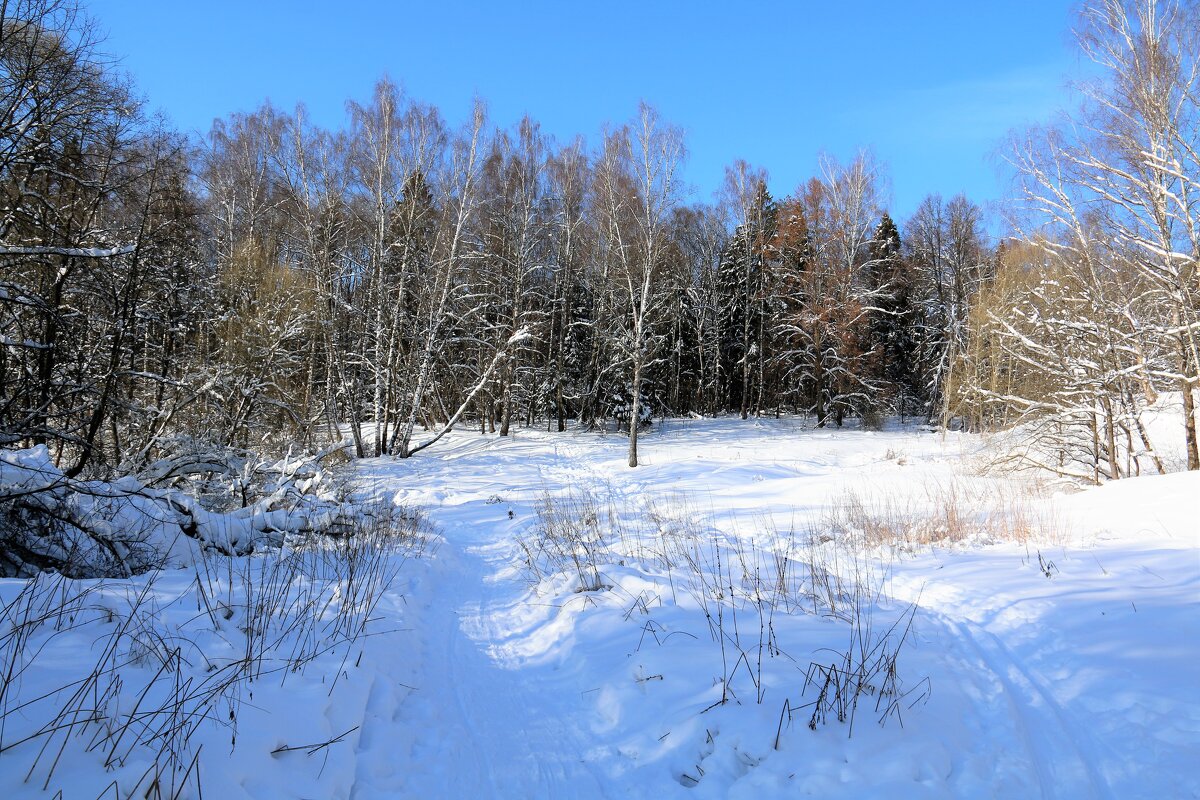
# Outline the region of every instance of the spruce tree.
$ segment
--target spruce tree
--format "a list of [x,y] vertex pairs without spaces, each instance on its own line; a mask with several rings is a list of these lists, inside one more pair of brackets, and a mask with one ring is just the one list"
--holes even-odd
[[765,315],[769,289],[769,269],[771,262],[771,245],[775,238],[778,208],[763,181],[757,187],[751,211],[744,222],[738,227],[722,253],[718,275],[719,305],[722,335],[720,364],[726,409],[739,409],[744,419],[747,415],[755,392],[755,380],[761,381],[762,361],[767,358],[767,333],[770,327]]
[[918,304],[913,272],[903,256],[899,230],[890,216],[884,212],[872,239],[867,274],[872,300],[869,322],[870,347],[875,359],[875,375],[887,387],[891,409],[902,415],[919,414],[926,405],[917,363],[919,344],[918,331]]

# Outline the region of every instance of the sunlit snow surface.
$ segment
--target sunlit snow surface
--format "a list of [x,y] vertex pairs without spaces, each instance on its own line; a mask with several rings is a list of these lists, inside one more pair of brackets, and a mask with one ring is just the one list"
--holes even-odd
[[[360,775],[363,794],[444,786],[452,796],[549,797],[625,796],[1018,797],[1192,797],[1200,787],[1191,764],[1200,751],[1200,538],[1195,511],[1200,475],[1146,478],[1052,499],[1070,539],[1056,544],[991,544],[919,550],[892,561],[882,619],[919,597],[914,636],[899,661],[909,683],[929,677],[931,697],[880,728],[873,713],[860,714],[852,734],[835,722],[811,731],[800,714],[774,747],[783,702],[802,706],[803,669],[847,642],[846,624],[821,613],[776,614],[774,624],[784,656],[768,657],[762,704],[745,670],[730,681],[739,701],[703,711],[720,698],[721,655],[694,603],[676,587],[675,601],[662,570],[633,558],[601,567],[608,591],[578,593],[575,578],[529,586],[512,542],[536,525],[540,497],[572,489],[611,501],[621,512],[665,510],[680,503],[730,536],[755,537],[763,548],[791,528],[804,534],[849,487],[868,495],[910,495],[918,501],[957,478],[987,494],[998,481],[961,476],[981,461],[976,438],[905,430],[879,432],[812,430],[799,421],[670,421],[642,440],[641,468],[627,469],[622,437],[521,432],[511,441],[465,434],[420,463],[376,462],[361,469],[365,484],[428,509],[447,540],[410,611],[418,687],[372,737],[378,772]],[[389,750],[396,726],[410,729],[411,749]],[[742,618],[741,639],[757,641],[757,619]],[[1037,550],[1054,568],[1050,579],[1037,567]]]
[[[760,618],[749,604],[728,604],[724,630],[751,659],[730,669],[739,651],[729,642],[724,659],[687,569],[663,567],[662,528],[685,522],[709,544],[765,569],[786,542],[815,536],[848,491],[910,510],[934,507],[948,486],[981,509],[1011,489],[1009,479],[978,476],[986,455],[980,438],[894,426],[883,432],[814,430],[805,421],[719,419],[658,422],[641,440],[641,467],[625,467],[627,440],[611,433],[517,431],[510,439],[462,431],[413,459],[364,461],[357,470],[360,491],[424,509],[440,537],[434,555],[407,563],[384,603],[361,658],[340,659],[258,688],[242,710],[236,747],[224,729],[205,738],[203,792],[210,797],[666,798],[865,797],[1155,798],[1200,796],[1200,473],[1131,479],[1083,492],[1038,495],[1040,519],[1055,519],[1055,531],[1021,544],[982,534],[953,545],[859,548],[854,566],[883,591],[867,610],[880,633],[916,603],[913,627],[896,663],[907,702],[880,726],[875,696],[860,700],[853,727],[833,719],[808,727],[815,690],[803,686],[811,662],[828,662],[849,643],[849,622],[815,600],[777,606],[759,666]],[[543,498],[565,494],[594,499],[610,532],[598,560],[600,590],[581,591],[577,572],[532,574],[519,543],[536,535]],[[37,797],[18,752],[0,757],[0,797]],[[82,762],[60,770],[65,797],[96,797],[105,783]],[[357,725],[353,735],[311,756],[300,750],[271,755],[280,745],[322,741]],[[157,591],[187,593],[188,573],[161,578]],[[730,580],[744,586],[743,565],[724,563]],[[73,633],[82,651],[97,634]],[[195,606],[165,612],[192,616]]]

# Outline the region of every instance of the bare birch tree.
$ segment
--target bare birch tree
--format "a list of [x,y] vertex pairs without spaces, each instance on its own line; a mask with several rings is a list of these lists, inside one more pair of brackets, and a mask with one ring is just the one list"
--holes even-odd
[[1101,78],[1082,87],[1087,101],[1082,111],[1058,129],[1034,131],[1014,143],[1013,160],[1022,173],[1023,200],[1034,226],[1026,234],[1028,241],[1082,267],[1076,272],[1091,281],[1095,296],[1102,296],[1102,284],[1128,267],[1136,273],[1137,302],[1126,302],[1108,319],[1125,319],[1129,328],[1113,332],[1123,337],[1135,331],[1139,344],[1124,351],[1131,355],[1148,346],[1171,355],[1164,368],[1139,353],[1122,368],[1145,375],[1147,385],[1173,386],[1182,397],[1187,468],[1200,469],[1194,397],[1200,378],[1200,295],[1196,265],[1200,255],[1200,222],[1195,205],[1200,187],[1200,109],[1197,92],[1200,75],[1200,11],[1195,4],[1170,0],[1093,0],[1082,9],[1077,35],[1084,53],[1102,70]]

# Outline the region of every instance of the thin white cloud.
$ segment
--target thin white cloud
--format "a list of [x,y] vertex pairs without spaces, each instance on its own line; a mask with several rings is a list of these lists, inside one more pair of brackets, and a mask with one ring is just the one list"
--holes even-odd
[[906,145],[918,142],[935,145],[953,142],[989,145],[996,142],[1011,129],[1050,120],[1060,110],[1074,103],[1074,92],[1068,87],[1067,72],[1062,63],[1026,67],[987,77],[947,82],[937,86],[898,92],[881,108],[877,106],[865,112],[876,118],[882,111],[893,118],[887,135],[895,145]]

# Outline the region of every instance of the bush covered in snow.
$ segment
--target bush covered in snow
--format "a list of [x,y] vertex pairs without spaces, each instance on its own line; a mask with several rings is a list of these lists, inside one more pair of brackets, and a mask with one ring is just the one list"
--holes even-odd
[[[628,386],[624,391],[613,395],[609,409],[609,414],[615,421],[619,432],[628,432],[632,412],[633,400],[632,392]],[[639,393],[638,412],[638,427],[643,430],[651,426],[654,413],[654,408],[650,400],[644,393]]]
[[73,479],[54,464],[46,447],[0,451],[0,576],[28,576],[49,569],[71,577],[125,577],[158,567],[177,567],[192,564],[203,550],[239,557],[282,545],[287,535],[318,531],[338,533],[354,510],[338,500],[335,487],[316,458],[283,459],[272,463],[224,453],[185,453],[149,465],[138,478],[128,476],[112,481]]

